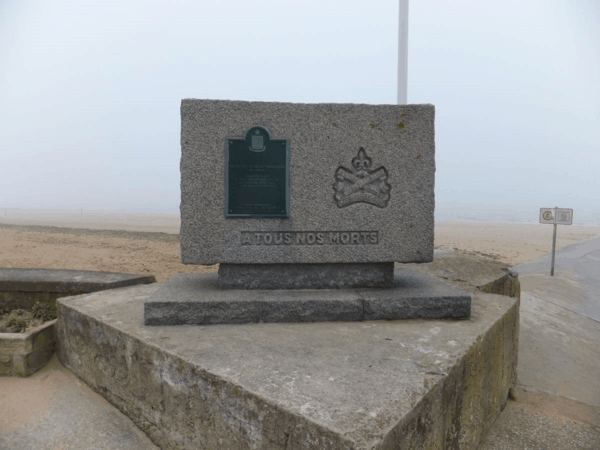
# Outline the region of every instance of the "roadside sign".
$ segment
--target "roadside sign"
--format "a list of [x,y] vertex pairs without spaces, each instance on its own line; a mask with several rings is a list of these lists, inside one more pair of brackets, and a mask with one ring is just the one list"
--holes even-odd
[[572,225],[573,213],[573,209],[561,208],[540,208],[539,222],[545,224],[555,224]]
[[573,215],[573,209],[554,207],[556,208],[540,208],[539,222],[543,224],[553,224],[554,226],[552,250],[551,275],[552,277],[554,274],[555,252],[556,244],[557,224],[568,225],[572,225]]

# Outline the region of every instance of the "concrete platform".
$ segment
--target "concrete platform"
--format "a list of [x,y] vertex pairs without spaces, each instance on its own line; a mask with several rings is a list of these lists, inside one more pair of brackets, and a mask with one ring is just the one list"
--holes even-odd
[[70,370],[118,408],[162,448],[297,449],[475,448],[505,405],[510,387],[515,383],[519,314],[519,298],[482,293],[466,281],[449,283],[473,296],[471,315],[468,320],[410,320],[310,323],[258,323],[241,325],[177,326],[143,326],[144,300],[160,291],[160,284],[122,288],[58,300],[58,358]]
[[414,269],[403,269],[394,273],[393,288],[351,289],[245,290],[223,290],[219,288],[219,276],[215,274],[176,274],[166,282],[158,285],[158,289],[147,295],[140,292],[139,296],[145,296],[144,309],[144,325],[188,325],[291,322],[352,321],[424,318],[435,319],[446,318],[461,319],[469,317],[471,310],[471,295],[432,276]]

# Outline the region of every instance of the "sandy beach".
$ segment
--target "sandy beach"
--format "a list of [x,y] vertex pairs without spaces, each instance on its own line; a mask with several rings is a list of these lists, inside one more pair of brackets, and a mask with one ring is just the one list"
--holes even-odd
[[[46,212],[11,213],[0,217],[0,267],[25,268],[49,268],[111,271],[154,275],[158,281],[165,281],[177,272],[211,272],[217,270],[217,266],[203,266],[185,265],[180,262],[179,231],[179,214],[90,213],[50,211]],[[480,222],[438,222],[435,226],[435,244],[436,248],[492,258],[513,266],[533,260],[551,251],[553,227],[548,225]],[[558,226],[557,250],[573,243],[600,236],[600,226]]]

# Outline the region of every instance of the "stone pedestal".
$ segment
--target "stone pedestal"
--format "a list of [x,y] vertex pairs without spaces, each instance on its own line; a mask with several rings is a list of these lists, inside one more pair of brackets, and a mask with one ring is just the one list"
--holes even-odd
[[283,264],[219,264],[219,289],[234,289],[249,290],[260,289],[264,290],[297,289],[337,289],[360,288],[388,288],[394,286],[394,262],[383,263],[376,263]]
[[419,270],[404,270],[395,272],[394,287],[377,289],[313,289],[281,290],[221,290],[217,274],[176,274],[167,282],[159,284],[159,288],[149,296],[145,296],[144,307],[144,325],[192,325],[273,322],[311,322],[381,320],[422,318],[437,319],[445,318],[462,319],[469,317],[471,310],[471,295]]
[[[150,301],[165,300],[160,316],[183,306],[185,298],[197,303],[203,279],[222,295],[241,293],[257,300],[284,291],[220,291],[217,278],[195,278],[196,274],[182,274],[166,282],[58,299],[58,351],[60,362],[134,421],[160,448],[295,449],[437,449],[452,448],[475,449],[506,403],[508,392],[516,378],[519,306],[518,298],[483,293],[470,283],[472,271],[461,270],[457,263],[450,268],[463,274],[460,281],[449,286],[472,296],[472,308],[469,320],[393,320],[305,323],[251,323],[235,325],[145,326],[141,318]],[[282,298],[294,303],[299,295],[344,294],[345,289],[288,291]],[[421,274],[441,272],[436,262],[409,268]],[[364,296],[353,301],[366,306],[369,299],[364,292],[384,292],[388,289],[356,290]],[[419,275],[405,277],[413,282]],[[268,308],[274,315],[278,308]]]

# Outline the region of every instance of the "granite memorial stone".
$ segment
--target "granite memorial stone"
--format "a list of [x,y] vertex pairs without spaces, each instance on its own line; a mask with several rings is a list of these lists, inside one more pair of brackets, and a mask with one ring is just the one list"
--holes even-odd
[[205,324],[292,321],[374,320],[408,318],[464,318],[470,315],[471,296],[428,277],[405,271],[399,275],[394,269],[394,263],[420,263],[433,261],[434,227],[434,177],[435,173],[434,106],[421,105],[299,104],[185,99],[181,106],[181,251],[183,264],[220,264],[218,275],[199,274],[174,278],[143,307],[146,325]]
[[258,264],[426,262],[433,258],[435,149],[434,138],[434,106],[428,105],[301,104],[186,99],[182,101],[181,164],[181,243],[182,261],[187,264]]

